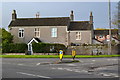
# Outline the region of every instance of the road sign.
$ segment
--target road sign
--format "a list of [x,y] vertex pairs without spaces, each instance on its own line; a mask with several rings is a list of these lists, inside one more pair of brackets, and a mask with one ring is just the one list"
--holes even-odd
[[63,55],[63,50],[60,50],[59,53],[60,60],[62,61]]

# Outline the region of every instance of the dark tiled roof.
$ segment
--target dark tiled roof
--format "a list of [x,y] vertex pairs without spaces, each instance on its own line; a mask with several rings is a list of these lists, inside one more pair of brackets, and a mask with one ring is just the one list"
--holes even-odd
[[11,21],[10,26],[9,24],[10,27],[19,26],[67,26],[70,20],[70,18],[68,17],[54,17],[50,18],[18,18],[14,21]]
[[[109,30],[94,30],[94,34],[97,35],[108,35],[109,34]],[[112,34],[118,34],[118,30],[112,30]]]
[[103,42],[98,40],[94,38],[93,40],[94,40],[100,43],[104,43]]
[[42,42],[39,38],[35,38],[38,42]]
[[70,22],[70,24],[68,30],[72,31],[77,30],[91,30],[92,28],[92,27],[89,23],[89,21],[74,21]]

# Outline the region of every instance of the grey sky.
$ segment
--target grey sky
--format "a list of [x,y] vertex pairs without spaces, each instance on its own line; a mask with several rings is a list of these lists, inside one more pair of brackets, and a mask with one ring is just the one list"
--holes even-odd
[[[30,18],[34,18],[36,13],[39,12],[40,12],[40,17],[68,17],[70,15],[70,11],[72,10],[74,11],[75,19],[76,20],[81,20],[79,21],[83,20],[84,21],[89,20],[90,11],[94,12],[93,13],[94,21],[94,27],[97,28],[108,28],[109,24],[108,23],[108,2],[13,2],[15,3],[11,2],[3,2],[2,5],[2,24],[4,28],[5,26],[6,30],[9,23],[10,23],[11,19],[12,10],[15,9],[17,12],[18,18],[25,18],[29,17]],[[113,15],[113,14],[117,12],[116,6],[117,8],[117,2],[113,2],[111,3],[112,17]]]

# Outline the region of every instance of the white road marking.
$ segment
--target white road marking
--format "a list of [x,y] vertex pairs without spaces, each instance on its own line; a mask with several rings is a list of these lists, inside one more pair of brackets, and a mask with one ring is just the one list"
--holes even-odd
[[24,65],[22,64],[17,64],[20,65]]
[[85,61],[80,60],[79,61],[83,63]]
[[25,75],[37,77],[44,78],[51,78],[49,77],[39,75],[29,74],[29,73],[17,72],[17,73]]
[[86,65],[93,64],[95,63],[85,63],[83,64],[80,65]]
[[67,64],[65,65],[72,66],[77,66],[74,64]]
[[110,77],[111,75],[103,73],[101,73],[99,74],[106,77]]
[[42,63],[38,63],[35,65],[40,65]]
[[69,71],[73,71],[74,70],[68,69],[65,70]]
[[78,72],[79,73],[81,71],[75,71],[73,72]]
[[92,60],[94,62],[97,60]]
[[63,68],[58,68],[58,70],[63,70]]

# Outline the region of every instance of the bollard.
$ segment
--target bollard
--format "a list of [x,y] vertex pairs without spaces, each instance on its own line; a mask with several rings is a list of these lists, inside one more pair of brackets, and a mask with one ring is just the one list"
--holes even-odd
[[76,51],[74,50],[72,50],[72,57],[74,61],[76,55]]
[[59,53],[59,57],[61,62],[62,62],[63,54],[63,50],[60,50]]

